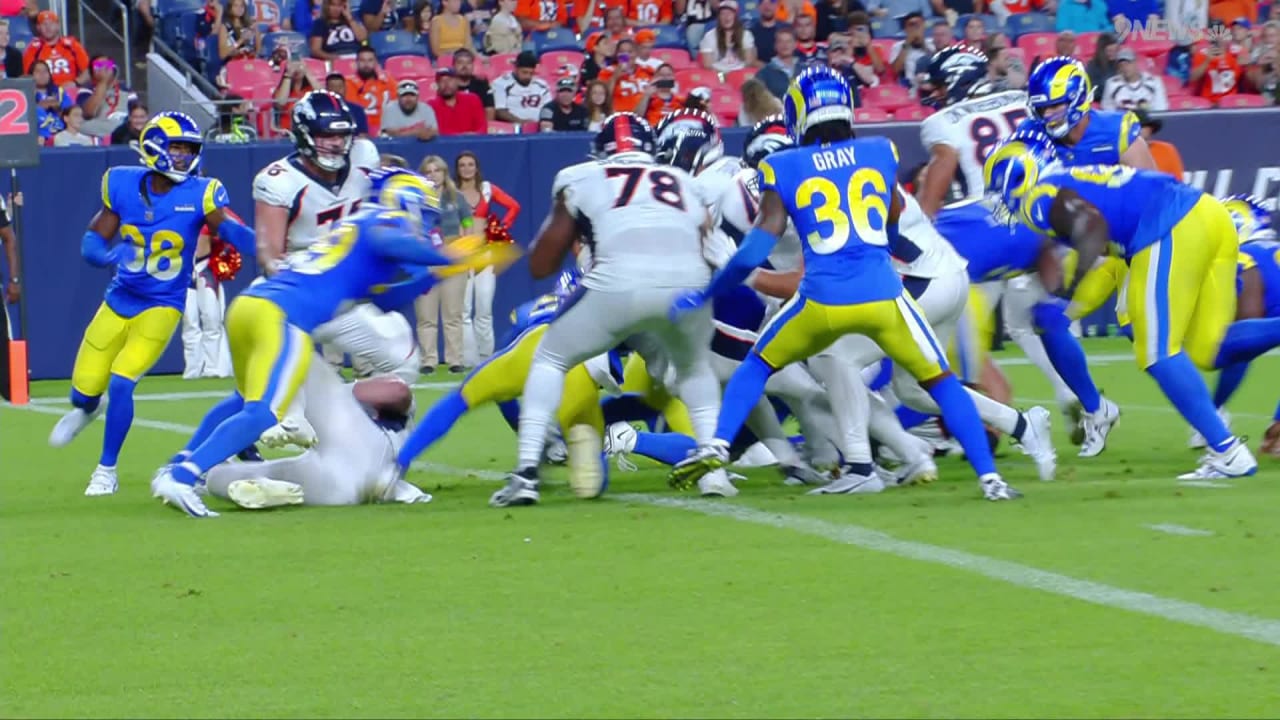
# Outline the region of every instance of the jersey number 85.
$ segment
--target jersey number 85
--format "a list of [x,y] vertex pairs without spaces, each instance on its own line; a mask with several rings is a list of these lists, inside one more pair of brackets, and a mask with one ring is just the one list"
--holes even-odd
[[137,247],[138,251],[133,260],[123,267],[128,271],[134,273],[145,273],[160,281],[168,281],[178,277],[183,268],[182,253],[185,244],[183,237],[176,232],[168,230],[156,230],[149,239],[144,238],[141,231],[134,225],[124,224],[119,227],[119,235],[128,242]]
[[815,230],[809,233],[806,239],[811,249],[818,254],[831,254],[843,248],[849,242],[851,226],[859,241],[867,245],[884,246],[888,244],[886,229],[888,209],[882,195],[888,192],[887,182],[879,171],[869,168],[862,168],[851,174],[843,196],[835,183],[824,177],[814,177],[806,180],[797,188],[795,203],[798,210],[813,207],[814,216],[818,223],[831,223],[830,232]]

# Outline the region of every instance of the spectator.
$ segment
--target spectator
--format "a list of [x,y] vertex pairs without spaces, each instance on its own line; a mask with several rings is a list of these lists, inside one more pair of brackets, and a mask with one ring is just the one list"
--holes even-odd
[[89,58],[84,48],[78,40],[61,34],[59,17],[53,12],[46,10],[38,13],[36,17],[37,36],[31,40],[23,56],[23,64],[28,74],[34,74],[33,63],[44,62],[54,84],[60,87],[71,83],[88,84],[90,65]]
[[[860,0],[817,0],[814,4],[815,26],[815,37],[822,41],[826,41],[832,33],[845,27],[844,19],[848,13],[856,11],[868,11]],[[927,1],[922,4],[927,9]]]
[[1105,0],[1108,10],[1108,15],[1114,26],[1123,19],[1131,23],[1142,23],[1145,27],[1151,20],[1160,18],[1161,0]]
[[796,55],[797,40],[794,30],[788,27],[779,27],[775,34],[775,56],[754,76],[763,83],[776,98],[783,98],[787,92],[791,81],[803,66],[803,62]]
[[252,58],[260,55],[262,39],[248,15],[247,0],[228,0],[225,12],[220,12],[215,28],[217,39],[217,49],[219,58],[225,62],[233,59]]
[[[888,62],[880,48],[872,46],[872,35],[869,16],[864,12],[854,12],[849,15],[849,26],[853,60],[856,65],[868,67],[871,71],[871,78],[877,78],[885,72],[888,67]],[[873,87],[878,81],[873,82],[863,82]]]
[[704,36],[708,31],[707,27],[718,14],[719,0],[676,0],[674,7],[677,15],[681,15],[686,31],[686,37],[688,45],[691,49],[699,48]]
[[599,130],[603,120],[612,113],[611,103],[608,86],[599,80],[594,80],[587,87],[585,94],[585,105],[588,115],[588,131],[595,132]]
[[[444,326],[445,353],[444,357],[451,373],[463,372],[463,307],[467,278],[465,274],[459,273],[442,279],[426,294],[416,299],[414,305],[417,318],[417,334],[422,353],[422,374],[432,374],[439,363],[438,322]],[[433,155],[425,158],[418,171],[435,185],[440,195],[439,237],[446,243],[459,238],[472,225],[472,209],[448,175],[448,167],[443,158]]]
[[311,30],[320,14],[320,8],[315,0],[296,0],[289,16],[285,18],[284,29],[295,31],[309,37]]
[[415,7],[413,16],[412,29],[418,36],[419,42],[425,47],[429,48],[430,38],[430,27],[432,23],[434,14],[434,8],[431,0],[418,0],[418,4]]
[[1197,51],[1192,62],[1189,85],[1194,88],[1198,87],[1200,96],[1216,103],[1223,97],[1237,93],[1242,70],[1236,57],[1228,51],[1220,34],[1210,32],[1208,46]]
[[828,52],[828,64],[844,76],[853,93],[854,107],[861,107],[859,87],[873,87],[879,84],[879,80],[874,71],[865,54],[861,57],[857,55],[857,48],[853,46],[846,35],[834,35],[829,39]]
[[763,65],[768,63],[773,57],[775,53],[776,32],[781,27],[787,27],[777,18],[778,4],[777,0],[761,0],[757,8],[758,16],[749,29],[757,52],[757,61]]
[[436,117],[440,135],[446,136],[467,133],[487,134],[487,122],[484,109],[480,99],[470,92],[459,92],[457,77],[451,68],[443,67],[438,69],[436,74],[437,88],[437,96],[428,102]]
[[[299,60],[290,60],[285,67],[281,74],[281,78],[273,94],[273,105],[276,118],[275,126],[284,131],[289,130],[291,110],[297,99],[321,86],[318,79],[313,76],[309,68]],[[320,27],[321,23],[317,23],[316,27]]]
[[1052,0],[1046,3],[1041,0],[990,0],[989,5],[989,11],[996,16],[1001,24],[1005,24],[1009,16],[1027,13],[1037,9],[1042,9],[1051,14],[1056,3]]
[[[510,231],[520,211],[520,204],[497,185],[485,180],[477,156],[469,151],[462,151],[455,160],[454,179],[459,193],[472,210],[472,228],[487,228],[491,219],[496,219],[506,231]],[[478,359],[481,363],[493,354],[494,344],[492,309],[496,288],[496,277],[492,267],[470,273],[464,296],[463,322],[472,326]]]
[[572,2],[572,14],[568,0],[518,0],[516,16],[525,32],[545,31],[554,27],[569,27],[572,20],[581,20],[592,3],[586,2]]
[[443,0],[440,13],[432,22],[429,34],[431,52],[434,57],[442,57],[459,49],[474,50],[470,24],[467,18],[461,14],[461,0]]
[[616,42],[622,39],[631,37],[631,31],[626,22],[625,11],[623,6],[612,6],[605,8],[603,26],[602,32]]
[[796,54],[804,64],[811,62],[825,64],[827,57],[827,43],[816,41],[816,21],[809,15],[801,14],[796,20],[794,25],[795,35],[797,41]]
[[1098,39],[1093,56],[1085,67],[1093,88],[1095,100],[1100,100],[1103,88],[1108,80],[1118,73],[1117,55],[1120,48],[1116,36],[1112,33],[1103,33]]
[[674,68],[669,64],[664,63],[658,68],[652,81],[646,86],[642,100],[639,107],[647,121],[652,125],[656,125],[663,115],[681,108],[685,101],[679,94]]
[[1106,110],[1131,110],[1142,108],[1157,111],[1168,111],[1168,102],[1163,82],[1158,78],[1142,70],[1138,65],[1134,51],[1129,48],[1121,48],[1116,55],[1118,73],[1107,80],[1103,89],[1101,99],[1102,108]]
[[988,60],[988,78],[994,92],[1010,90],[1025,90],[1027,85],[1027,75],[1020,67],[1020,63],[1015,64],[1006,47],[995,46],[988,49],[986,53]]
[[1146,142],[1154,160],[1157,170],[1171,175],[1181,180],[1185,178],[1184,165],[1179,153],[1175,146],[1168,142],[1154,140],[1154,136],[1162,129],[1162,120],[1152,117],[1146,109],[1139,108],[1133,111],[1138,118],[1141,129],[1141,135]]
[[86,119],[82,131],[87,134],[99,137],[106,137],[124,120],[129,104],[136,101],[137,95],[119,83],[117,66],[113,60],[105,56],[97,56],[91,63],[93,83],[93,88],[82,88],[79,93],[78,102],[82,105]]
[[664,25],[673,23],[673,9],[672,0],[632,0],[629,4],[629,10],[627,18],[628,25],[633,26]]
[[545,81],[536,77],[537,57],[532,51],[524,51],[517,57],[514,69],[498,77],[493,84],[495,119],[505,122],[518,123],[537,122],[542,107],[551,101],[552,94]]
[[1058,4],[1055,27],[1059,31],[1072,31],[1076,33],[1091,32],[1104,32],[1113,30],[1114,26],[1109,17],[1105,0],[1061,0]]
[[[357,129],[357,136],[369,137],[369,123],[364,106],[357,102],[348,101],[348,107]],[[335,72],[327,75],[325,79],[325,90],[345,99],[348,91],[348,80],[340,73]]]
[[933,51],[935,52],[955,44],[956,40],[953,28],[942,18],[934,20],[930,28],[930,40],[933,46]]
[[367,40],[368,34],[363,24],[354,20],[347,0],[322,0],[321,16],[313,24],[309,35],[310,53],[311,57],[326,60],[355,55],[362,43]]
[[396,99],[387,101],[382,110],[381,132],[384,136],[414,138],[423,141],[433,140],[439,133],[439,125],[435,113],[429,105],[420,101],[420,91],[416,81],[407,79],[398,82]]
[[363,110],[367,120],[368,135],[375,137],[379,135],[382,109],[396,97],[395,83],[380,68],[376,54],[370,47],[362,47],[357,54],[356,65],[356,77],[346,78],[345,98],[351,106],[359,105]]
[[[17,303],[21,299],[20,264],[19,260],[18,241],[12,224],[13,216],[4,197],[0,195],[0,244],[3,244],[8,268],[9,279],[7,283],[3,283],[5,287],[4,302],[0,302],[0,322],[5,322],[5,328],[9,327],[9,320],[7,304]],[[20,192],[9,197],[15,209],[23,206],[22,195]]]
[[83,109],[79,106],[73,104],[62,111],[61,118],[64,129],[56,133],[53,137],[52,144],[56,147],[85,146],[94,146],[98,144],[97,138],[83,134],[81,130],[84,119]]
[[360,19],[368,33],[393,30],[401,28],[409,30],[414,30],[414,8],[409,0],[362,0],[359,6]]
[[935,51],[932,42],[925,37],[925,20],[922,12],[914,11],[902,18],[902,25],[905,35],[904,39],[897,41],[890,50],[891,65],[895,74],[903,85],[915,89],[918,84],[916,68],[921,59],[929,58]]
[[1234,20],[1231,25],[1232,41],[1229,48],[1231,53],[1237,56],[1237,59],[1241,66],[1250,65],[1253,54],[1253,40],[1251,23],[1245,18],[1241,17]]
[[70,94],[54,83],[48,65],[43,61],[37,60],[32,65],[32,78],[35,84],[34,98],[37,106],[37,122],[41,140],[47,144],[52,140],[53,136],[64,128],[62,111],[74,104]]
[[248,125],[247,116],[252,110],[252,104],[243,98],[235,95],[226,95],[219,104],[219,116],[217,126],[209,129],[205,136],[205,142],[219,144],[241,144],[255,142],[258,138],[257,131]]
[[[133,37],[128,40],[132,46],[136,57],[144,57],[149,50],[154,33],[155,19],[155,13],[153,7],[153,0],[136,0],[132,5]],[[139,67],[146,67],[145,61],[140,60],[134,64]]]
[[634,59],[637,68],[647,70],[650,76],[664,63],[662,59],[651,56],[656,42],[656,34],[653,30],[645,28],[636,32],[634,38],[636,55]]
[[980,48],[985,44],[986,38],[986,27],[981,17],[971,16],[964,22],[962,40],[966,44],[976,48]]
[[619,41],[615,64],[602,70],[598,78],[609,87],[614,112],[635,112],[642,104],[642,96],[651,76],[648,70],[636,66],[633,54],[634,44],[629,38]]
[[890,20],[895,20],[917,14],[922,18],[935,14],[928,0],[868,0],[866,4],[866,12],[872,17]]
[[1263,26],[1260,40],[1254,48],[1250,60],[1250,65],[1247,71],[1249,86],[1257,92],[1271,98],[1275,103],[1278,70],[1280,70],[1280,20],[1271,20]]
[[24,75],[24,66],[22,54],[16,48],[10,47],[10,40],[9,19],[0,18],[0,53],[2,57],[4,78],[16,78]]
[[764,83],[755,77],[745,81],[740,89],[742,103],[737,121],[738,126],[752,127],[757,123],[770,116],[782,113],[783,107],[779,99],[772,94]]
[[584,105],[575,101],[577,83],[575,79],[566,77],[557,81],[555,100],[543,106],[540,114],[539,123],[541,132],[586,131],[590,122],[589,115]]
[[523,32],[519,22],[514,13],[516,5],[516,0],[499,0],[499,10],[492,18],[483,37],[484,52],[491,54],[516,52],[521,49],[523,42]]
[[738,12],[739,8],[737,0],[720,0],[715,29],[703,37],[699,46],[699,53],[703,67],[725,73],[752,65],[756,62],[755,43],[753,35],[746,31]]
[[474,75],[474,63],[475,55],[471,50],[463,48],[453,52],[453,67],[459,92],[469,92],[480,98],[487,120],[494,120],[494,98],[488,79]]
[[1258,19],[1258,0],[1210,0],[1208,13],[1211,21],[1215,20],[1221,23],[1228,23],[1239,17],[1244,17],[1251,23],[1256,23]]
[[588,38],[585,47],[587,55],[583,62],[579,75],[579,82],[584,85],[597,79],[604,68],[611,64],[616,48],[615,42],[611,39],[600,34],[596,34]]
[[125,122],[118,127],[111,133],[110,140],[111,145],[136,145],[140,137],[140,133],[145,126],[149,119],[149,110],[141,104],[132,104]]

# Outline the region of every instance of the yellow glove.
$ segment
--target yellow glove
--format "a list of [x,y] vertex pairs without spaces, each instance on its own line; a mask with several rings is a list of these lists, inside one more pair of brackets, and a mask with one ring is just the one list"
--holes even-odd
[[468,235],[457,238],[443,246],[442,253],[454,260],[454,265],[440,267],[432,271],[439,277],[444,278],[474,270],[479,271],[492,266],[496,274],[500,273],[520,258],[523,253],[522,249],[513,243],[490,243],[481,235]]

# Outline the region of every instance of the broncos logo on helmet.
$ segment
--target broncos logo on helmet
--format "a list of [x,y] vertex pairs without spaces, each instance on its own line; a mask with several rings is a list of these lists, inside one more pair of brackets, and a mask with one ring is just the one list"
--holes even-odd
[[203,138],[199,127],[191,117],[179,112],[168,111],[157,114],[146,124],[139,135],[138,150],[143,162],[149,169],[162,175],[176,183],[180,183],[197,174],[201,158]]
[[440,199],[438,189],[427,179],[411,171],[400,168],[381,168],[370,175],[371,186],[366,198],[366,203],[405,214],[420,234],[431,230],[436,226],[440,213]]
[[848,127],[851,138],[854,119],[852,92],[845,78],[827,65],[809,67],[793,80],[784,100],[784,116],[788,132],[797,143],[803,144],[806,133],[817,125],[828,123],[836,123]]
[[645,119],[633,113],[619,112],[606,117],[602,122],[600,129],[593,140],[591,156],[597,159],[603,159],[623,153],[642,153],[652,155],[654,151],[654,131]]
[[1042,170],[1056,160],[1056,150],[1051,138],[1039,130],[1019,130],[996,147],[988,157],[984,165],[984,185],[987,192],[997,195],[1004,206],[1013,217],[1019,217],[1023,209],[1023,204],[1030,190],[1038,181]]
[[1222,203],[1231,216],[1242,243],[1261,240],[1274,240],[1278,237],[1276,231],[1272,226],[1272,215],[1263,205],[1261,199],[1249,194],[1236,194],[1223,199]]
[[957,45],[942,49],[931,57],[927,70],[927,92],[921,100],[924,105],[938,109],[970,98],[988,94],[996,88],[988,81],[988,59],[981,50],[967,45]]
[[1033,71],[1028,80],[1028,90],[1029,102],[1036,120],[1043,125],[1045,132],[1054,139],[1064,138],[1088,113],[1092,103],[1093,89],[1084,66],[1073,57],[1058,56],[1042,61]]
[[788,133],[785,117],[781,115],[774,115],[766,118],[753,126],[744,143],[743,161],[748,167],[757,168],[760,161],[772,153],[785,148],[794,146],[795,142]]
[[290,131],[297,151],[324,170],[335,172],[346,168],[356,133],[356,125],[346,101],[338,95],[325,91],[313,91],[305,95],[296,102],[292,110]]
[[724,156],[724,147],[718,123],[712,115],[699,110],[682,110],[665,115],[660,121],[656,131],[656,148],[655,159],[661,163],[676,166],[694,174]]

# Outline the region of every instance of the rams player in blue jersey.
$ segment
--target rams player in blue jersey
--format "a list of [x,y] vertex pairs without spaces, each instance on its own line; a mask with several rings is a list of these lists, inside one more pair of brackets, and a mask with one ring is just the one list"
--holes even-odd
[[[1018,132],[994,151],[983,168],[988,190],[997,193],[1012,214],[1031,229],[1064,242],[1079,253],[1074,277],[1067,287],[1074,288],[1097,259],[1113,249],[1129,265],[1127,303],[1137,360],[1187,421],[1206,438],[1209,449],[1194,477],[1235,477],[1254,474],[1258,465],[1247,447],[1229,431],[1216,412],[1210,395],[1196,368],[1214,369],[1232,355],[1236,339],[1224,337],[1235,313],[1235,274],[1238,246],[1237,233],[1228,213],[1218,201],[1166,174],[1114,165],[1064,167],[1054,162],[1054,146],[1042,133]],[[1042,326],[1065,323],[1065,308],[1049,300],[1036,308],[1036,322]]]
[[372,175],[370,192],[360,211],[338,224],[303,253],[287,262],[280,272],[240,293],[225,316],[237,390],[205,416],[190,442],[152,480],[153,495],[197,518],[217,516],[204,505],[195,487],[206,472],[244,448],[279,421],[305,379],[315,348],[309,332],[332,318],[348,302],[370,299],[382,309],[399,308],[434,284],[433,268],[451,264],[451,257],[433,248],[439,211],[438,192],[428,181],[407,170],[386,169]]
[[862,333],[876,341],[891,359],[917,379],[942,409],[942,414],[978,474],[985,498],[1004,501],[1020,496],[998,475],[985,432],[971,397],[948,368],[943,350],[892,266],[888,249],[898,233],[898,218],[905,203],[896,187],[898,150],[887,138],[855,139],[851,91],[844,78],[825,66],[806,69],[792,83],[785,100],[786,125],[799,146],[772,154],[759,164],[761,194],[758,220],[737,251],[705,290],[690,293],[675,301],[673,315],[696,308],[734,289],[765,261],[791,219],[802,239],[804,268],[799,290],[764,328],[752,350],[728,383],[714,441],[671,470],[671,482],[680,488],[728,461],[727,449],[758,400],[770,375],[788,364],[814,355],[845,334]]
[[116,461],[133,420],[133,388],[161,357],[181,319],[200,231],[206,224],[245,253],[254,252],[254,233],[224,212],[230,200],[220,181],[199,176],[203,136],[193,119],[178,112],[164,112],[150,120],[139,135],[138,148],[144,166],[110,167],[101,180],[102,205],[83,237],[81,252],[85,260],[96,267],[113,267],[115,271],[102,304],[86,330],[72,371],[71,411],[58,421],[48,440],[56,448],[67,444],[104,410],[102,395],[107,392],[105,427],[101,455],[84,494],[92,496],[114,494],[118,487]]

